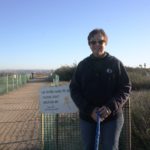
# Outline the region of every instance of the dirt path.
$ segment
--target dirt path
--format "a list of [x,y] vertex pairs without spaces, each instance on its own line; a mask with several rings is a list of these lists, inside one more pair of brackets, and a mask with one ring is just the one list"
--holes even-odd
[[40,149],[40,123],[39,102],[39,89],[47,83],[38,82],[36,83],[29,83],[18,89],[14,91],[7,94],[3,95],[0,96],[0,150],[36,150]]

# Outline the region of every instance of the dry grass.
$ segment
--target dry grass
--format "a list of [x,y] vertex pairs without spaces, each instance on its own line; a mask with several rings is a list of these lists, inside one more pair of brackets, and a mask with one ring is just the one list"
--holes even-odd
[[131,97],[131,104],[132,122],[132,149],[135,150],[149,150],[150,144],[150,90],[143,90],[139,91],[133,91]]

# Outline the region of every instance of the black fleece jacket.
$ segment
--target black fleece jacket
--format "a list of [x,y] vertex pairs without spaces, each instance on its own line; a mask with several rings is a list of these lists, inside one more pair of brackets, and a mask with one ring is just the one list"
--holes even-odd
[[131,89],[131,85],[126,71],[125,68],[121,62],[116,58],[106,53],[107,55],[103,58],[97,58],[92,55],[91,55],[83,60],[79,63],[71,81],[70,86],[70,88],[71,96],[76,105],[79,109],[80,118],[90,122],[94,122],[94,121],[90,116],[92,112],[95,107],[107,106],[111,111],[111,115],[104,121],[110,120],[115,118],[120,114],[122,113],[122,108],[126,101],[128,100]]

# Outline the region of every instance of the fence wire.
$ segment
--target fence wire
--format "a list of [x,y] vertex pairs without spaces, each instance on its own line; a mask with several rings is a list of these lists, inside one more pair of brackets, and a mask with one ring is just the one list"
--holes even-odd
[[81,138],[80,133],[79,120],[78,113],[67,113],[69,114],[65,114],[49,115],[43,114],[42,117],[42,145],[43,143],[42,149],[47,150],[81,150],[82,148]]
[[[83,147],[81,139],[79,123],[79,117],[78,113],[68,113],[66,114],[58,114],[54,115],[50,114],[42,114],[42,133],[41,131],[42,137],[42,150],[83,150]],[[121,135],[120,140],[119,146],[119,150],[131,150],[131,124],[130,105],[130,100],[125,104],[124,111],[124,115],[125,121]]]
[[1,74],[0,79],[0,94],[8,93],[8,92],[18,88],[19,87],[20,87],[25,84],[26,84],[29,79],[30,75],[26,74],[16,74],[12,75],[4,75],[2,76]]

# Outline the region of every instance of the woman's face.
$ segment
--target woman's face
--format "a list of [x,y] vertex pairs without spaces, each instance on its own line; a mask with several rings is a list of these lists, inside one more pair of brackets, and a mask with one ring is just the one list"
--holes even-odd
[[89,45],[92,51],[94,56],[96,57],[100,57],[104,56],[105,51],[106,43],[104,40],[104,36],[103,36],[99,33],[95,34],[91,39],[90,38]]

